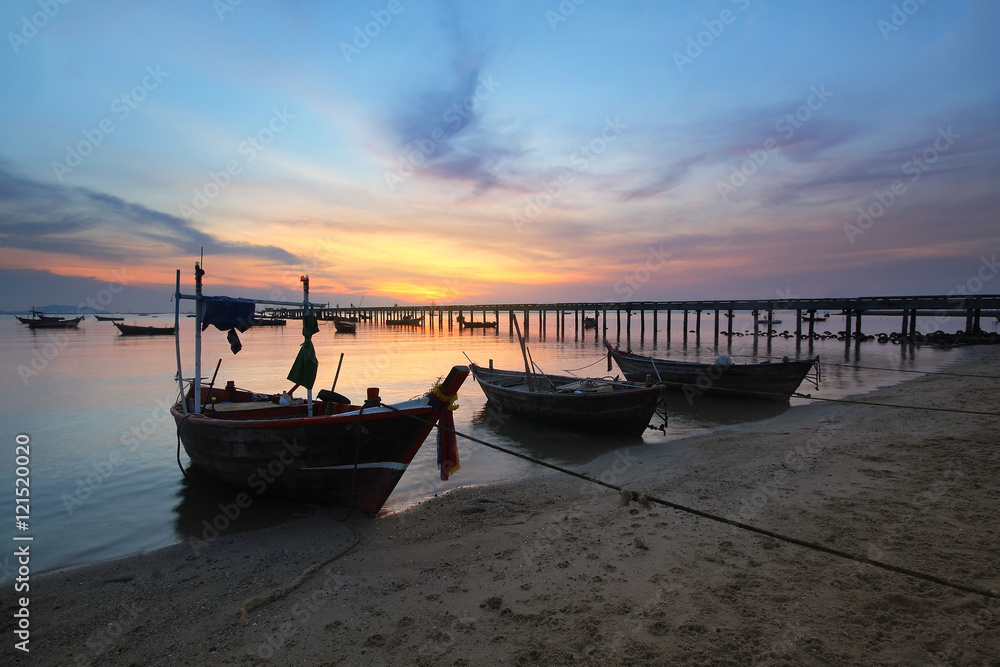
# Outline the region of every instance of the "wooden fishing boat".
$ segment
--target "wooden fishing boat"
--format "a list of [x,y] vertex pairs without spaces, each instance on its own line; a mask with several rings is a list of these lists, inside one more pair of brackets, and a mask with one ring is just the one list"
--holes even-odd
[[785,400],[796,390],[814,368],[816,369],[814,384],[819,384],[819,357],[803,360],[789,360],[748,364],[732,364],[721,358],[714,364],[665,360],[621,352],[605,340],[610,362],[612,357],[628,380],[643,381],[648,377],[664,384],[667,390],[684,392],[689,398],[703,394]]
[[350,506],[370,515],[381,509],[429,433],[448,408],[448,403],[437,398],[454,396],[470,371],[466,366],[455,366],[440,386],[421,398],[383,406],[376,390],[369,390],[369,400],[362,405],[345,404],[341,396],[323,389],[313,403],[313,416],[309,416],[306,401],[299,398],[293,405],[281,405],[279,395],[265,397],[249,391],[208,387],[201,389],[201,405],[208,405],[207,411],[194,412],[193,387],[186,393],[186,406],[179,402],[170,409],[182,444],[192,463],[221,481],[259,494],[266,493],[318,504]]
[[76,328],[84,318],[84,315],[73,319],[43,319],[31,320],[26,323],[30,329],[57,329]]
[[348,320],[338,319],[333,321],[337,332],[342,333],[356,333],[357,323]]
[[94,318],[98,321],[106,321],[119,322],[124,321],[125,317],[106,316],[96,315],[95,313]]
[[[202,386],[200,358],[196,352],[194,376],[185,389],[178,346],[178,379],[182,397],[171,409],[180,441],[194,465],[222,481],[258,494],[266,493],[324,505],[344,505],[372,515],[381,509],[433,427],[440,422],[446,429],[438,434],[443,478],[458,468],[453,432],[448,437],[454,400],[470,369],[455,365],[444,380],[422,397],[390,405],[382,403],[378,388],[369,388],[367,399],[361,406],[336,393],[336,377],[331,390],[320,390],[315,401],[312,394],[318,363],[310,337],[320,330],[308,298],[308,277],[303,277],[305,299],[302,304],[272,301],[255,303],[303,306],[303,342],[288,377],[296,386],[282,395],[256,393],[238,388],[230,381],[222,389],[215,387],[215,376],[207,387]],[[239,308],[246,306],[252,314],[255,301],[201,296],[201,270],[196,264],[196,295],[181,294],[179,270],[175,298],[198,300],[195,350],[199,351],[203,322],[228,331],[231,343],[241,320]],[[306,400],[289,398],[299,385],[307,387]]]
[[131,325],[115,322],[114,324],[123,335],[134,336],[174,335],[175,331],[175,326],[153,326]]
[[33,308],[29,311],[31,316],[27,318],[15,315],[16,319],[23,324],[31,324],[32,322],[45,321],[63,321],[65,318],[57,316],[51,316],[45,315],[41,312]]
[[472,373],[488,400],[493,403],[503,412],[529,419],[576,429],[617,433],[622,435],[639,436],[644,432],[662,399],[662,387],[658,385],[650,387],[626,382],[536,374],[526,381],[526,372],[485,368],[472,364]]

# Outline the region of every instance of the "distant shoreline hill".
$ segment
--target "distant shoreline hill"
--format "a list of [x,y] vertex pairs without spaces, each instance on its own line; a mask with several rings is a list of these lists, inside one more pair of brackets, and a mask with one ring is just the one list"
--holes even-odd
[[[48,305],[43,307],[34,307],[35,311],[46,314],[78,314],[91,315],[96,314],[100,315],[113,314],[109,311],[103,310],[98,310],[88,307],[83,307],[64,305]],[[11,315],[15,314],[22,315],[31,311],[31,307],[18,310],[10,310],[0,311],[0,313],[7,315]],[[136,315],[136,313],[125,312],[120,314]]]

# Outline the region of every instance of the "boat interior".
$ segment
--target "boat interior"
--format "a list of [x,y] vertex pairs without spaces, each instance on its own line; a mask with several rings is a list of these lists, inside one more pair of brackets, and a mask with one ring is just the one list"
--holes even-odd
[[[282,404],[282,394],[266,394],[256,393],[227,384],[225,388],[201,387],[202,404],[205,413],[221,419],[273,419],[307,417],[307,401],[303,398],[290,398],[290,404]],[[333,415],[360,410],[361,406],[354,405],[345,397],[329,390],[325,389],[319,391],[313,402],[313,416]],[[192,384],[186,393],[186,398],[189,410],[193,409],[194,388]]]

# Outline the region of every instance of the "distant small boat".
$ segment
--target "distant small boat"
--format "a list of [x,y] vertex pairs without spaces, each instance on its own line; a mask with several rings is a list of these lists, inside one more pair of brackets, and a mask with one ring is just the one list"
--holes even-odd
[[103,316],[94,314],[94,318],[98,321],[124,321],[125,317]]
[[424,316],[415,317],[408,315],[404,315],[402,318],[386,320],[386,326],[421,326],[424,322]]
[[77,318],[67,320],[62,318],[56,319],[45,319],[31,320],[27,322],[30,329],[47,329],[70,328],[76,328],[84,318],[84,315]]
[[472,321],[466,321],[464,315],[459,315],[456,319],[460,325],[460,329],[464,328],[473,329],[497,328],[499,324],[495,321],[484,321],[480,322]]
[[596,317],[583,317],[583,325],[584,329],[593,329],[597,327],[598,321]]
[[150,326],[130,325],[114,322],[115,326],[118,328],[122,335],[133,336],[173,335],[176,332],[174,326]]
[[639,436],[644,432],[662,399],[663,389],[659,384],[649,387],[627,382],[536,374],[532,374],[532,383],[526,382],[526,372],[483,368],[474,364],[470,366],[474,377],[487,398],[504,412],[537,421],[555,424],[569,428]]
[[757,326],[767,326],[775,324],[781,324],[783,320],[776,318],[769,320],[765,319],[760,319],[756,320]]
[[804,315],[802,318],[803,321],[810,322],[808,321],[817,322],[822,322],[827,320],[828,315],[824,316],[816,315]]
[[337,332],[342,333],[356,333],[356,323],[348,320],[337,319],[339,320],[334,320],[334,324]]
[[255,317],[253,320],[253,327],[266,326],[286,326],[286,320],[284,319],[273,317],[263,317],[259,318]]

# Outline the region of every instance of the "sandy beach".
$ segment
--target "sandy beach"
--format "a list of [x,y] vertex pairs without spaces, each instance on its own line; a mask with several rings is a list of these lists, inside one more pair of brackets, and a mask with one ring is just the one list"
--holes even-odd
[[[494,664],[534,665],[1000,665],[1000,601],[767,537],[656,504],[626,502],[613,490],[554,472],[528,482],[460,489],[380,520],[333,510],[262,531],[180,543],[147,554],[31,576],[29,654],[15,649],[17,600],[11,585],[0,594],[6,616],[1,660],[6,664],[59,665],[467,665]],[[656,445],[633,445],[610,453],[576,470],[637,492],[963,585],[1000,592],[1000,454],[1000,418],[946,410],[1000,412],[1000,348],[971,349],[943,375],[921,375],[855,399],[870,402],[934,407],[936,411],[819,402],[789,410],[775,418]],[[295,588],[265,599],[311,569],[315,570]],[[240,617],[246,601],[266,599]]]

